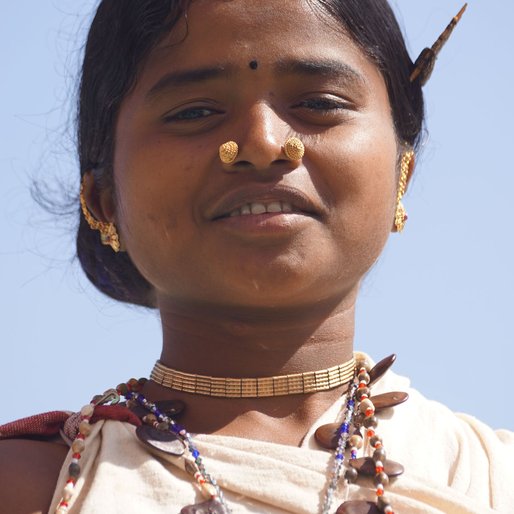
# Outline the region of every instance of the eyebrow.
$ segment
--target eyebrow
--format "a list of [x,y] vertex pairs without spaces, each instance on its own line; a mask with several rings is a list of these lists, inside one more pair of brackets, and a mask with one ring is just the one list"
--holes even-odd
[[315,76],[320,75],[328,78],[341,79],[347,82],[354,83],[361,85],[365,85],[367,80],[356,70],[348,64],[338,60],[334,59],[300,60],[295,59],[291,60],[288,59],[279,61],[276,66],[276,72],[283,74],[292,75]]
[[229,66],[216,66],[180,71],[170,72],[159,79],[155,85],[153,85],[146,95],[146,99],[149,101],[164,91],[179,87],[183,87],[222,78],[227,78],[233,75],[234,69]]
[[[273,70],[278,74],[302,76],[322,76],[337,79],[342,79],[347,82],[362,85],[366,84],[365,78],[347,63],[333,59],[307,60],[288,59],[278,61]],[[150,101],[161,93],[174,88],[185,87],[218,79],[229,78],[235,74],[235,67],[227,65],[217,66],[170,72],[161,77],[150,89],[146,95],[146,100]]]

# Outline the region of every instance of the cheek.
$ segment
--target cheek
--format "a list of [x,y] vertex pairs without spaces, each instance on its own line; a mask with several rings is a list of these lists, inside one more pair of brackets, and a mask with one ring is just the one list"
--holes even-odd
[[328,166],[326,175],[331,178],[319,186],[331,207],[332,217],[330,225],[334,232],[332,240],[347,246],[347,256],[364,272],[376,261],[391,231],[395,209],[397,144],[395,135],[389,124],[374,127],[370,124],[370,129],[350,132],[338,137],[327,147],[338,150],[317,155],[319,166]]
[[[181,256],[180,249],[186,248],[194,230],[195,220],[193,199],[201,182],[200,171],[202,167],[201,158],[202,152],[195,152],[178,145],[172,147],[165,136],[142,138],[128,137],[120,138],[115,157],[114,168],[117,202],[117,221],[123,243],[135,264],[146,278],[152,281],[153,271],[159,267],[159,263],[164,257],[171,268],[178,266]],[[165,256],[162,251],[157,251],[157,247],[166,249]]]
[[[129,229],[143,221],[170,223],[173,228],[176,224],[181,205],[189,199],[190,191],[195,185],[195,178],[198,174],[200,152],[190,151],[186,145],[172,144],[167,134],[158,134],[154,128],[146,130],[136,128],[142,123],[121,117],[118,125],[114,167],[115,182],[120,210],[120,223]],[[136,127],[131,129],[131,125]]]
[[342,212],[351,217],[348,221],[356,231],[358,226],[353,226],[353,222],[358,220],[360,224],[365,223],[369,230],[374,225],[381,226],[380,222],[391,223],[390,216],[394,207],[394,202],[396,194],[396,176],[397,144],[394,134],[371,131],[367,133],[360,132],[353,137],[344,138],[337,146],[337,151],[330,155],[320,156],[320,161],[328,164],[332,171],[331,176],[326,193],[330,201],[336,205],[335,212]]

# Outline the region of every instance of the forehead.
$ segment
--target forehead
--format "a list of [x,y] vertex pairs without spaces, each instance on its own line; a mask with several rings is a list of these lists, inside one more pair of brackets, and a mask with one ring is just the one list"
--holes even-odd
[[156,77],[165,68],[186,68],[229,64],[234,67],[247,68],[250,61],[258,61],[260,72],[264,73],[279,61],[298,60],[304,59],[309,61],[324,60],[341,61],[355,68],[362,68],[366,74],[382,79],[378,70],[345,32],[342,26],[326,13],[317,2],[305,0],[267,0],[263,1],[243,0],[193,0],[185,17],[180,20],[172,30],[150,54],[143,68],[143,75]]

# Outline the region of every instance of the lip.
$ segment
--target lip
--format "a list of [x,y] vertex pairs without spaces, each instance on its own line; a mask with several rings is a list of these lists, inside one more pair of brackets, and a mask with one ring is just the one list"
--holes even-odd
[[[323,210],[319,203],[300,190],[291,186],[279,185],[253,185],[231,191],[223,196],[217,201],[213,205],[206,213],[207,219],[214,221],[221,220],[229,217],[230,213],[246,204],[253,203],[288,202],[293,206],[293,213],[288,214],[282,213],[281,216],[295,216],[302,215],[320,219],[323,213]],[[270,217],[265,215],[248,215],[246,216],[257,217],[259,216]]]

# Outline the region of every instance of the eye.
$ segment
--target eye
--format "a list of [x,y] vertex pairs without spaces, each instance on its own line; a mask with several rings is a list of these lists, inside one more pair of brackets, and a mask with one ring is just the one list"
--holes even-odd
[[314,125],[325,126],[325,127],[339,125],[348,122],[351,118],[352,114],[356,109],[353,103],[340,96],[326,93],[312,94],[301,99],[292,105],[292,110],[297,119],[305,123]]
[[191,107],[175,112],[169,113],[163,116],[163,121],[167,123],[178,122],[186,122],[199,120],[203,120],[217,114],[221,114],[221,111],[215,109],[204,107]]
[[342,99],[335,97],[315,97],[303,100],[294,106],[294,108],[306,108],[312,111],[335,111],[346,110],[350,109],[350,104]]

